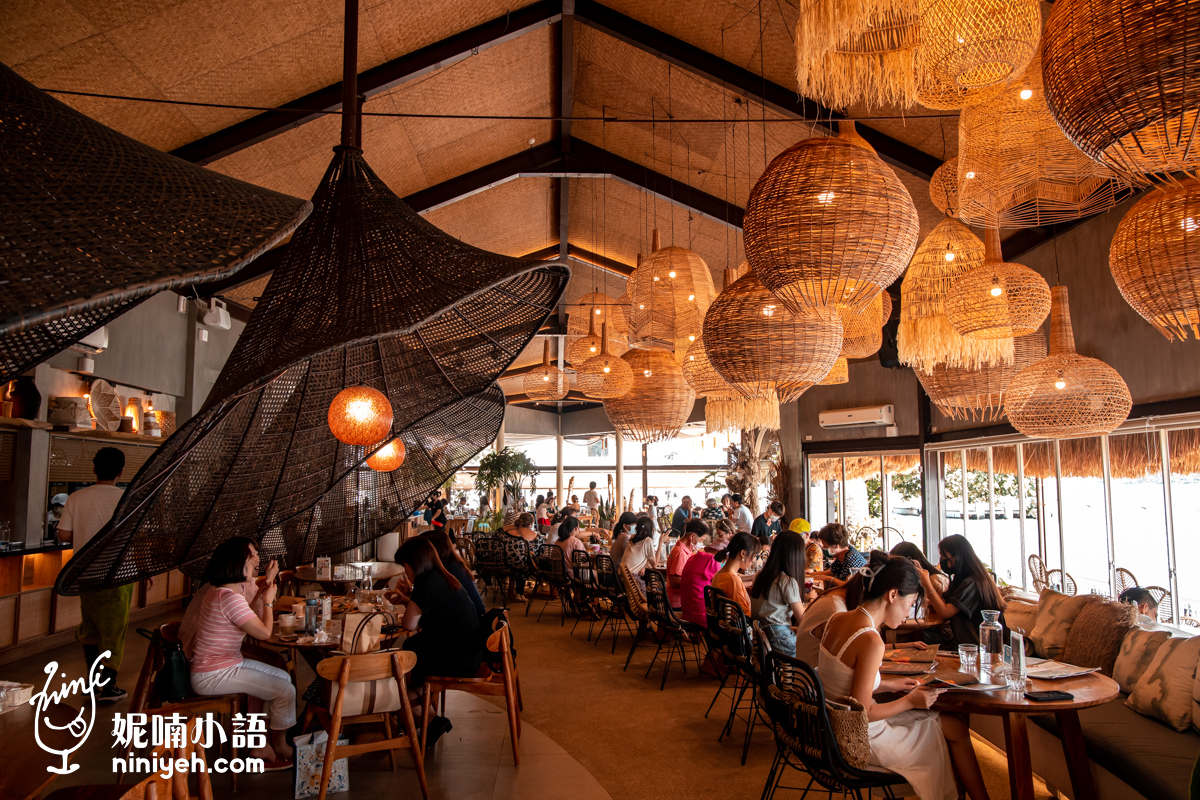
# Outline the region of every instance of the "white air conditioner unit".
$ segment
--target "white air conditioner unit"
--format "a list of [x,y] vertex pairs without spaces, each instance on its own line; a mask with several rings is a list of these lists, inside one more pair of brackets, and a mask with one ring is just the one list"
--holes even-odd
[[109,347],[109,338],[107,328],[102,326],[85,337],[70,346],[70,349],[87,354],[97,354],[101,353]]
[[821,428],[830,429],[834,428],[888,426],[894,425],[894,406],[889,404],[881,406],[846,409],[826,411],[819,414],[819,424]]
[[209,302],[209,308],[205,313],[202,320],[203,325],[222,330],[229,330],[231,327],[231,317],[224,302],[213,297]]

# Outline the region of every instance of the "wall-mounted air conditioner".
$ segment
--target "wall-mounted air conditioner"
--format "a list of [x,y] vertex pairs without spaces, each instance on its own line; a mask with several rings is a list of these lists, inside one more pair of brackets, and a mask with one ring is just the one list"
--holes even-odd
[[894,408],[891,404],[879,406],[826,411],[819,414],[819,426],[826,429],[856,427],[894,426]]
[[102,353],[109,347],[109,338],[107,328],[102,326],[70,346],[70,349],[83,353],[91,355]]

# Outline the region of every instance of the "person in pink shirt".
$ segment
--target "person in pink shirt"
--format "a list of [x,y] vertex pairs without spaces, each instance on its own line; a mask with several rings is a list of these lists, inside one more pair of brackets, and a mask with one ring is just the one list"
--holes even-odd
[[704,588],[718,571],[724,558],[725,549],[736,530],[731,520],[724,519],[716,521],[711,544],[687,560],[680,576],[679,594],[682,619],[707,627],[707,621],[704,602]]
[[699,539],[707,533],[707,525],[699,519],[690,519],[685,523],[684,530],[680,535],[668,558],[666,571],[668,599],[672,607],[677,610],[681,609],[680,587],[684,567],[695,554]]

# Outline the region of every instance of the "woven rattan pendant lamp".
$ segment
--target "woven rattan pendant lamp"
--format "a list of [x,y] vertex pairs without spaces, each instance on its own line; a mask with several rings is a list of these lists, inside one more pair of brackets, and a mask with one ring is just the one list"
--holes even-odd
[[1200,165],[1200,144],[1197,140],[1197,121],[1200,116],[1200,95],[1196,90],[1196,52],[1200,45],[1200,17],[1195,0],[1061,0],[1053,5],[1044,33],[1043,56],[1046,97],[1051,113],[1068,137],[1085,153],[1113,168],[1131,173],[1165,173],[1196,170]]
[[156,293],[229,276],[288,236],[312,209],[308,203],[195,166],[117,132],[57,101],[0,63],[0,216],[6,223],[0,251],[0,384],[54,355]]
[[[297,231],[202,409],[157,450],[133,479],[111,521],[59,574],[58,591],[70,594],[118,585],[178,567],[192,577],[200,576],[214,547],[232,535],[247,535],[258,541],[264,558],[275,558],[286,568],[358,546],[393,529],[429,493],[495,438],[504,417],[504,397],[495,380],[527,346],[555,307],[569,280],[569,270],[557,264],[539,264],[480,251],[440,231],[403,203],[369,168],[355,143],[355,116],[343,115],[343,138],[314,197],[314,212]],[[392,472],[373,471],[365,462],[379,450],[342,444],[329,431],[325,411],[342,388],[361,385],[383,391],[393,409],[392,435],[406,446],[404,465]],[[357,5],[348,0],[344,108],[355,107]]]
[[[623,306],[615,299],[598,290],[584,295],[575,303],[568,306],[567,340],[566,361],[576,367],[599,353],[601,340],[597,332],[605,323],[609,323],[608,332],[610,351],[618,357],[628,350],[628,319],[627,306]],[[576,349],[575,344],[586,339],[585,343]]]
[[1119,224],[1110,248],[1110,269],[1118,288],[1130,306],[1169,340],[1186,340],[1190,334],[1200,340],[1200,180],[1189,178],[1150,193],[1133,206]]
[[548,338],[543,342],[543,360],[542,364],[534,368],[523,376],[522,384],[524,392],[529,399],[537,401],[548,402],[562,400],[568,393],[568,381],[565,372],[551,363],[550,342]]
[[958,156],[953,156],[936,169],[930,180],[930,195],[933,205],[946,216],[958,218]]
[[603,400],[620,397],[627,393],[632,385],[632,372],[628,363],[611,351],[607,327],[608,323],[603,324],[601,334],[602,348],[599,354],[583,362],[577,369],[577,381],[580,391],[587,396]]
[[844,384],[849,382],[848,361],[845,357],[839,357],[835,362],[833,366],[825,377],[817,383],[820,385],[835,385]]
[[676,246],[660,247],[659,234],[656,229],[653,233],[653,252],[641,262],[629,280],[628,287],[632,305],[630,322],[632,338],[647,345],[665,347],[677,351],[680,361],[690,344],[699,336],[704,317],[716,293],[709,268],[702,258],[692,251]]
[[1050,290],[1044,278],[1026,265],[1003,262],[998,231],[993,228],[986,231],[984,263],[955,280],[946,296],[946,316],[954,330],[962,336],[975,339],[1000,339],[1027,335],[1041,326],[1050,310]]
[[747,273],[725,289],[713,303],[704,322],[703,340],[710,363],[720,376],[748,396],[765,397],[774,392],[782,403],[791,402],[808,386],[822,379],[831,369],[842,348],[842,324],[838,311],[830,307],[820,307],[797,314],[790,312],[759,280],[752,266]]
[[972,368],[948,365],[944,363],[935,364],[929,371],[916,371],[917,377],[926,393],[943,414],[953,419],[984,421],[996,421],[1002,417],[1005,394],[1012,379],[1020,370],[1045,358],[1047,353],[1045,334],[1040,329],[1030,334],[1010,340],[1014,355],[1012,361],[1006,364],[988,365]]
[[1048,109],[1042,80],[1041,59],[1035,57],[1023,75],[990,100],[964,109],[959,118],[959,217],[965,222],[983,227],[1018,228],[1060,223],[1106,211],[1129,196],[1132,190],[1128,181],[1086,155],[1065,136]]
[[882,291],[863,311],[856,313],[844,307],[839,309],[843,327],[843,341],[841,356],[849,358],[866,358],[877,353],[882,343],[882,327],[890,318],[892,310],[892,301],[888,291]]
[[1041,15],[1038,0],[918,0],[921,31],[921,44],[916,53],[915,63],[918,83],[917,100],[924,106],[937,109],[956,109],[984,101],[1024,71],[1036,52],[1041,33]]
[[916,248],[919,224],[915,207],[905,186],[855,131],[852,123],[841,123],[838,137],[818,137],[801,141],[774,158],[751,192],[744,220],[744,239],[748,261],[760,280],[795,314],[819,306],[845,305],[858,312],[903,272]]
[[1052,290],[1054,301],[1051,317],[1049,354],[1046,358],[1020,371],[1009,384],[1005,407],[1010,422],[1022,433],[1031,438],[1076,438],[1110,433],[1128,418],[1133,403],[1128,388],[1116,370],[1098,359],[1085,357],[1076,353],[1069,310],[1067,287],[1055,286]]
[[937,364],[974,369],[989,365],[1012,364],[1013,350],[1011,337],[996,339],[969,339],[956,332],[946,317],[945,298],[955,281],[983,263],[985,252],[984,244],[962,223],[949,216],[934,228],[918,248],[904,276],[901,288],[901,312],[897,338],[899,360],[920,372],[928,372]]
[[685,380],[681,367],[671,351],[658,348],[645,349],[632,349],[622,357],[631,369],[632,383],[630,390],[620,397],[604,400],[604,407],[609,419],[625,438],[644,443],[668,440],[676,436],[691,414],[695,401],[695,393]]
[[603,345],[599,332],[598,324],[594,316],[589,316],[588,329],[587,335],[572,339],[568,336],[568,343],[565,355],[567,362],[576,367],[600,353]]

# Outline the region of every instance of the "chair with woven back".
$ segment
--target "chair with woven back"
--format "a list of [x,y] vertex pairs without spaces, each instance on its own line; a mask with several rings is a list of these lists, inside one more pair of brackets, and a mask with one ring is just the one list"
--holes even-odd
[[426,676],[421,735],[421,751],[425,753],[428,725],[431,718],[434,698],[438,698],[440,713],[445,714],[445,691],[457,690],[483,696],[504,697],[509,723],[509,728],[514,766],[519,765],[519,747],[521,727],[520,716],[521,705],[519,684],[511,646],[511,630],[507,621],[501,617],[496,622],[486,644],[487,650],[497,655],[491,662],[499,664],[499,670],[489,667],[487,663],[482,664],[477,675],[469,677]]
[[1131,588],[1139,586],[1137,579],[1129,570],[1119,567],[1114,570],[1115,576],[1115,586],[1118,599],[1122,593]]
[[[726,597],[721,590],[707,583],[703,588],[706,620],[705,636],[710,657],[715,665],[719,663],[722,668],[720,672],[720,683],[705,714],[706,718],[721,695],[725,690],[729,677],[738,673],[733,668],[725,662],[722,655],[723,641],[722,631],[720,625],[720,611],[717,605],[717,597]],[[736,697],[736,686],[734,692]]]
[[1048,587],[1047,573],[1044,561],[1038,554],[1031,554],[1027,560],[1030,576],[1035,592],[1039,593],[1043,590]]
[[609,554],[601,553],[594,557],[592,574],[594,594],[598,602],[596,607],[598,612],[603,614],[604,618],[594,644],[599,644],[606,628],[611,626],[613,636],[611,652],[614,653],[621,625],[625,626],[626,630],[633,634],[633,630],[629,623],[625,610],[625,594],[617,568]]
[[749,743],[759,710],[755,686],[759,676],[753,663],[756,646],[753,639],[750,623],[741,606],[735,601],[722,594],[715,599],[719,616],[718,627],[721,632],[722,642],[721,652],[729,665],[736,671],[738,680],[735,686],[729,715],[718,741],[726,735],[732,735],[732,727],[749,692],[749,702],[746,719],[747,727],[741,764],[745,764]]
[[1052,569],[1046,572],[1046,587],[1070,596],[1075,596],[1077,592],[1077,586],[1072,576],[1064,571],[1059,569]]
[[636,649],[643,644],[657,644],[651,620],[646,597],[636,578],[627,566],[623,564],[618,567],[621,584],[624,590],[620,598],[622,609],[637,625],[623,671],[627,670]]
[[1163,587],[1159,586],[1146,586],[1146,590],[1156,602],[1158,611],[1157,616],[1157,621],[1170,623],[1172,620],[1172,597],[1170,591]]
[[541,547],[533,558],[535,584],[530,596],[531,600],[526,607],[526,616],[528,616],[532,601],[543,584],[547,587],[547,597],[537,618],[538,622],[551,600],[557,597],[560,607],[560,627],[564,625],[570,601],[571,575],[562,549],[552,544],[546,544]]
[[505,584],[511,578],[511,574],[504,551],[499,540],[494,536],[480,536],[475,539],[475,569],[477,576],[484,580],[485,586],[489,584],[493,587],[493,597],[499,596],[502,603],[506,601]]
[[665,571],[648,567],[645,571],[646,595],[650,619],[657,626],[659,633],[657,650],[646,673],[648,677],[664,646],[668,648],[659,690],[664,689],[673,658],[676,654],[685,675],[687,672],[687,654],[685,644],[691,645],[698,671],[701,665],[698,643],[702,632],[702,626],[680,619],[671,606],[667,594],[667,579]]
[[465,531],[468,519],[462,518],[446,520],[446,531],[453,542],[462,536]]
[[[805,663],[774,650],[766,662],[772,675],[770,684],[763,683],[768,700],[763,703],[775,733],[777,754],[762,795],[763,800],[771,800],[779,788],[802,790],[806,796],[815,782],[831,793],[848,793],[861,800],[865,791],[869,799],[873,790],[880,790],[887,799],[906,795],[900,787],[908,788],[904,778],[890,771],[858,769],[847,763],[830,722],[822,685],[815,669]],[[788,767],[810,776],[806,787],[783,787],[781,782]]]
[[[429,798],[423,756],[423,734],[419,740],[408,693],[407,676],[417,663],[417,654],[407,651],[394,650],[356,655],[339,655],[324,659],[318,663],[316,670],[319,676],[331,683],[332,699],[318,800],[325,800],[330,776],[335,762],[340,758],[385,750],[393,772],[395,768],[395,749],[407,748],[412,755],[423,797]],[[337,743],[345,726],[382,723],[385,738],[343,745]],[[395,736],[393,714],[398,715],[403,733]],[[362,688],[351,684],[370,684]]]
[[588,620],[588,632],[587,641],[590,642],[594,624],[598,618],[596,611],[596,596],[593,578],[592,555],[585,550],[576,550],[571,553],[570,589],[573,594],[578,613],[571,632],[572,636],[581,620],[586,616]]

